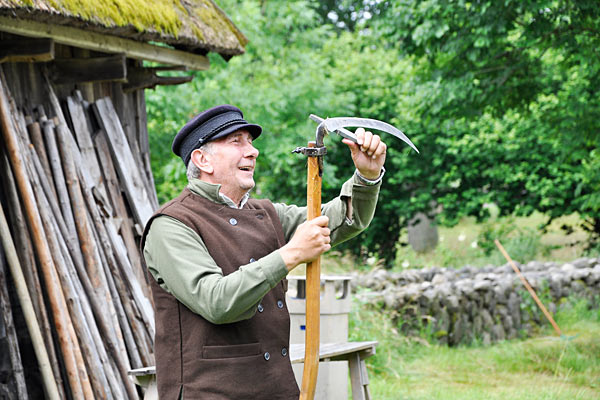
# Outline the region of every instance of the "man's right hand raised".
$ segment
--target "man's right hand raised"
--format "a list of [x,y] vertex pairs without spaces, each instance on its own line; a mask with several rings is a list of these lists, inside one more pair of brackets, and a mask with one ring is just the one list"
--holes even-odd
[[323,215],[299,225],[290,241],[280,249],[280,253],[289,272],[300,264],[312,261],[323,253],[331,248],[330,241],[330,230],[328,227],[328,217]]

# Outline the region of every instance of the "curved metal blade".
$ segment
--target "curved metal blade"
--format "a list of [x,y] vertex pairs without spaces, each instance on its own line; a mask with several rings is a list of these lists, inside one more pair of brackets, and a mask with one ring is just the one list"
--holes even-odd
[[345,117],[337,117],[335,118],[326,118],[322,123],[329,132],[336,132],[346,127],[359,127],[379,130],[390,134],[398,138],[406,143],[419,154],[419,151],[409,138],[401,131],[387,123],[377,120],[365,118]]

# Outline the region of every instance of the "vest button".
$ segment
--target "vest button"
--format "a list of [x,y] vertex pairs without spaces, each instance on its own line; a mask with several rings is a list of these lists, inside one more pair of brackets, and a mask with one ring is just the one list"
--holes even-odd
[[258,312],[261,313],[264,311],[264,306],[263,308],[262,304],[259,304],[257,308]]
[[282,300],[278,300],[277,303],[278,308],[282,309],[284,305],[283,301]]
[[264,354],[264,358],[267,362],[270,358],[270,356],[269,352],[265,352]]
[[252,263],[256,261],[254,258],[250,258],[249,262]]
[[230,218],[229,223],[234,226],[237,225],[238,221],[234,218]]
[[282,347],[281,353],[283,357],[286,357],[288,353],[288,350],[284,347],[283,349]]

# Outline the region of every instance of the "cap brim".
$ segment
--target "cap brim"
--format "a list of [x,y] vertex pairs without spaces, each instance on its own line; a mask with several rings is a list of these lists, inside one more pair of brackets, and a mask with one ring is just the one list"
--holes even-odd
[[211,137],[204,142],[209,142],[217,139],[222,138],[230,134],[240,130],[247,130],[252,136],[255,140],[262,132],[262,128],[260,125],[244,123],[239,123],[241,124],[236,124],[228,127],[214,136]]

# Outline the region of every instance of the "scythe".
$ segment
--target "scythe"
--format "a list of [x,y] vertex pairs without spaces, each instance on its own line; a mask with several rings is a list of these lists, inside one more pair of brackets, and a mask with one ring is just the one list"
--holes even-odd
[[[323,119],[311,113],[310,118],[319,123],[317,128],[315,141],[309,141],[307,147],[299,147],[292,151],[296,153],[302,153],[308,157],[307,191],[307,220],[313,219],[321,215],[321,196],[323,161],[326,150],[323,141],[325,135],[330,132],[334,132],[345,138],[357,143],[357,136],[345,127],[360,127],[379,130],[393,135],[406,143],[418,153],[419,151],[406,135],[396,128],[384,122],[372,119],[347,117]],[[320,323],[320,257],[306,265],[306,319],[304,368],[300,396],[300,400],[310,400],[314,399],[318,370],[319,355]]]

